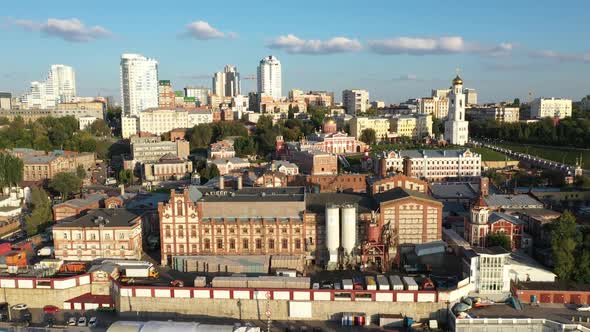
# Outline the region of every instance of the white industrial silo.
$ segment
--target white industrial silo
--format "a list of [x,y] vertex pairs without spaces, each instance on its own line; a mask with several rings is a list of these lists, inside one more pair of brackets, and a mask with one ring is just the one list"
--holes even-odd
[[344,205],[341,207],[342,217],[342,244],[343,250],[345,254],[351,254],[356,246],[357,242],[357,221],[356,206],[348,204],[350,205]]
[[326,246],[328,250],[329,254],[329,263],[337,263],[338,259],[338,249],[340,245],[340,236],[339,207],[334,205],[327,205],[325,214],[326,234]]

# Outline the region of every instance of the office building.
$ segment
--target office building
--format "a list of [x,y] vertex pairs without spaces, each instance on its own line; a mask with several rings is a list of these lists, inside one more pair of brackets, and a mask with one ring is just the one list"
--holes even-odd
[[209,110],[190,110],[192,111],[188,111],[188,127],[191,128],[197,125],[201,124],[205,124],[212,123],[213,121],[213,111]]
[[433,89],[431,93],[431,97],[442,98],[447,98],[451,90],[452,89]]
[[369,92],[366,90],[344,90],[342,93],[342,102],[347,114],[356,115],[360,113],[365,113],[369,105]]
[[379,109],[385,108],[385,103],[386,102],[377,100],[370,103],[370,104],[372,108]]
[[305,92],[301,90],[294,89],[289,91],[289,100],[293,102],[303,102],[308,106],[331,107],[334,103],[333,93],[331,93],[324,91],[315,91]]
[[150,59],[138,54],[122,54],[121,58],[120,67],[121,99],[123,116],[138,116],[141,111],[150,108],[158,107],[158,62],[154,59]]
[[112,209],[95,209],[74,220],[53,225],[52,230],[56,259],[72,261],[90,261],[101,258],[132,259],[137,260],[142,258],[142,216],[140,212],[122,208]]
[[0,110],[11,110],[12,108],[12,97],[11,93],[7,92],[0,92]]
[[58,150],[50,152],[41,151],[25,148],[15,148],[10,152],[23,160],[23,181],[43,181],[51,179],[57,174],[63,172],[75,172],[78,166],[82,166],[87,171],[95,165],[96,157],[94,153],[86,152],[80,153],[69,151]]
[[171,141],[162,141],[158,135],[154,137],[134,137],[130,139],[131,147],[131,157],[134,163],[141,163],[157,161],[166,155],[172,155],[177,158],[184,159],[188,158],[190,151],[189,146],[189,142],[183,140]]
[[282,87],[281,64],[279,60],[274,56],[270,55],[260,60],[257,70],[257,92],[259,96],[269,96],[277,100],[282,99]]
[[572,116],[572,100],[563,98],[551,98],[537,98],[532,101],[530,105],[531,118],[557,117],[561,119]]
[[477,92],[475,89],[465,88],[464,91],[466,103],[468,105],[478,105]]
[[514,123],[519,121],[520,111],[519,107],[508,106],[504,105],[495,105],[493,106],[481,106],[473,107],[466,109],[466,114],[474,121],[478,120],[483,121],[491,120],[499,122],[508,123]]
[[196,106],[205,106],[209,105],[208,102],[208,97],[211,93],[211,89],[206,87],[194,87],[188,86],[184,88],[184,96],[187,97],[194,97],[195,99]]
[[191,160],[181,159],[172,154],[168,154],[163,156],[158,160],[143,163],[142,172],[142,179],[152,184],[156,184],[162,181],[176,180],[176,181],[189,178],[193,171],[193,164]]
[[463,146],[469,141],[468,123],[465,119],[465,96],[463,93],[463,80],[457,75],[453,81],[452,90],[449,95],[449,112],[447,120],[445,123],[445,132],[444,136],[449,144]]
[[456,178],[473,178],[481,176],[481,155],[474,153],[468,150],[405,150],[384,152],[375,158],[374,165],[376,173],[381,172],[384,166],[387,172],[400,172],[407,176],[434,181],[439,181]]

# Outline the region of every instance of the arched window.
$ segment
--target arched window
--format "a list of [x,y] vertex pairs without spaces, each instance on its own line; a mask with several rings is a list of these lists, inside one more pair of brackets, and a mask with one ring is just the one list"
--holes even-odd
[[177,200],[177,214],[178,216],[182,216],[183,215],[183,211],[182,202],[180,199],[178,202]]

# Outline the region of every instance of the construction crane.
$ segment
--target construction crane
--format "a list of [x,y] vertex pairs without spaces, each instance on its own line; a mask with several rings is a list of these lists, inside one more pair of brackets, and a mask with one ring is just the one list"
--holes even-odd
[[241,77],[241,79],[246,80],[255,80],[258,78],[255,75],[251,74],[252,75],[248,75]]

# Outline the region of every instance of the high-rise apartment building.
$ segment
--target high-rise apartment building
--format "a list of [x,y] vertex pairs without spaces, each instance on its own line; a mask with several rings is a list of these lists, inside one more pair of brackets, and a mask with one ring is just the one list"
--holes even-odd
[[464,91],[464,93],[466,97],[466,104],[469,105],[477,105],[478,101],[477,96],[477,91],[474,89],[465,88]]
[[22,103],[25,108],[36,108],[41,109],[54,108],[59,103],[63,103],[72,102],[76,95],[76,84],[75,73],[72,67],[59,64],[57,65],[52,65],[45,81],[35,81],[31,82],[30,90],[22,97]]
[[345,109],[348,114],[355,115],[361,113],[365,113],[368,107],[369,103],[369,92],[366,90],[344,90],[342,94],[342,98],[343,104]]
[[463,92],[463,80],[457,75],[452,83],[453,85],[452,89],[449,95],[449,105],[448,118],[445,124],[445,138],[449,144],[464,146],[467,143],[469,138],[468,129],[468,123],[465,119],[465,96]]
[[281,64],[277,58],[271,55],[261,59],[257,71],[257,91],[259,96],[270,96],[274,99],[282,99],[282,87],[281,68]]
[[7,92],[0,92],[0,110],[10,110],[12,107],[12,97],[11,93]]
[[184,96],[187,97],[192,98],[190,97],[195,98],[196,106],[204,106],[208,105],[208,97],[211,93],[211,89],[206,87],[194,87],[188,86],[184,88]]
[[121,96],[122,109],[124,116],[136,116],[145,109],[149,108],[158,107],[158,62],[154,59],[150,59],[138,54],[122,54],[120,66]]
[[236,67],[232,65],[226,65],[223,72],[218,72],[214,73],[212,82],[213,94],[219,96],[226,97],[234,97],[240,94],[240,76],[238,71]]

